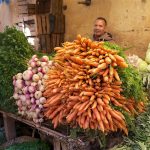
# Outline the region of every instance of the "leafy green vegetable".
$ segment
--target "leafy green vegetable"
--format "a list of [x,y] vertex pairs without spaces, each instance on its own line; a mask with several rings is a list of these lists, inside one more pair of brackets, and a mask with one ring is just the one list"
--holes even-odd
[[13,145],[6,149],[7,150],[50,150],[49,144],[48,146],[46,143],[39,141],[35,141],[33,142],[26,142],[19,144],[17,144]]
[[16,110],[15,102],[10,98],[13,94],[13,89],[12,80],[13,76],[20,72],[22,72],[27,69],[27,62],[30,57],[34,54],[34,51],[31,46],[28,42],[27,39],[24,34],[13,27],[11,28],[7,27],[3,33],[0,33],[0,108],[11,112],[15,112]]
[[136,69],[131,66],[127,67],[129,68],[119,69],[118,68],[118,72],[120,77],[123,84],[122,85],[123,91],[123,95],[128,98],[133,98],[137,101],[146,100],[146,93],[145,95],[142,83],[142,78],[140,74]]

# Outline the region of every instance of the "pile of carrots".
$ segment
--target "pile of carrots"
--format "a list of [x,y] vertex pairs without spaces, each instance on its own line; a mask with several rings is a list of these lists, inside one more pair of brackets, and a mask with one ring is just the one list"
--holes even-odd
[[128,134],[127,124],[126,123],[125,118],[122,112],[113,108],[121,108],[130,115],[134,115],[144,110],[144,105],[141,101],[137,104],[133,98],[128,99],[121,94],[124,91],[121,87],[122,83],[120,79],[119,75],[117,71],[118,68],[124,68],[128,67],[128,65],[123,57],[119,56],[117,50],[112,50],[104,47],[104,42],[96,42],[84,37],[78,35],[76,40],[72,42],[65,42],[62,47],[56,47],[55,50],[57,52],[53,60],[54,62],[52,68],[48,71],[47,76],[45,80],[45,89],[44,96],[48,99],[44,105],[45,109],[45,117],[52,120],[55,129],[59,124],[65,124],[67,123],[74,127],[78,126],[84,129],[96,129],[100,130],[105,133],[113,131],[122,130],[126,134]]

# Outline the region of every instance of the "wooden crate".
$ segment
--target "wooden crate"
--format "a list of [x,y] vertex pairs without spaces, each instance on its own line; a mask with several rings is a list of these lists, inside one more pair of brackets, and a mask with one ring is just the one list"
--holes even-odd
[[60,33],[60,34],[65,33],[65,16],[63,15],[56,15],[50,14],[47,14],[43,15],[37,15],[37,27],[39,36],[41,34],[43,34]]
[[51,0],[37,0],[36,3],[36,14],[40,14],[49,13],[50,11],[50,4]]
[[60,14],[59,15],[62,14],[63,11],[62,10],[63,4],[63,0],[51,0],[50,9],[50,13],[54,14],[58,14],[56,15]]
[[65,33],[65,15],[55,15],[55,18],[54,29],[53,33]]
[[63,2],[63,0],[37,0],[36,5],[36,14],[50,13],[53,14],[60,14],[58,15],[62,14],[63,10],[62,12]]
[[61,46],[61,45],[64,41],[64,34],[51,34],[51,42],[53,50],[55,46],[56,47]]
[[54,47],[61,46],[61,45],[64,41],[64,34],[47,34],[45,35],[39,35],[40,47],[39,49],[43,52],[43,51],[47,53],[49,53],[53,52],[54,48]]
[[25,15],[23,16],[28,15],[34,15],[36,12],[36,7],[35,6],[37,5],[33,4],[27,4],[29,3],[25,4],[19,5],[17,7],[17,11],[19,15]]

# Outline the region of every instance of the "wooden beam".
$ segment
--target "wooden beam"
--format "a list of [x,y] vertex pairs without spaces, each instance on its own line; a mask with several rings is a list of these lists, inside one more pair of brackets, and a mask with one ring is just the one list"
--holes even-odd
[[[17,120],[30,126],[33,127],[49,136],[53,137],[55,142],[56,142],[55,145],[57,142],[59,146],[60,144],[61,149],[59,150],[73,150],[75,148],[79,150],[87,150],[87,148],[88,146],[81,140],[77,138],[78,139],[73,139],[70,137],[62,134],[49,128],[42,126],[42,125],[40,126],[36,124],[32,121],[31,121],[24,119],[21,117],[11,113],[5,112],[0,110],[0,113],[2,113],[5,119],[6,118],[8,120],[12,120],[12,123],[11,124],[6,124],[6,126],[5,131],[8,132],[8,138],[14,138],[16,136],[14,131],[15,127],[14,126],[15,124],[13,123],[15,119],[16,120]],[[59,148],[59,147],[60,146],[56,147]],[[53,150],[58,150],[56,149],[55,149]],[[10,133],[11,132],[13,133]]]
[[5,133],[7,141],[8,141],[15,138],[16,136],[15,121],[15,119],[11,117],[10,118],[7,114],[3,113],[4,125]]

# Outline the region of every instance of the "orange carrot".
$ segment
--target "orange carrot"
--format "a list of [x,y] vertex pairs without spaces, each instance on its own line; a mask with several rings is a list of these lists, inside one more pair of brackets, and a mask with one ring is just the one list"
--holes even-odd
[[120,78],[116,70],[114,68],[114,75],[117,81],[120,81]]
[[78,111],[77,110],[73,110],[73,112],[69,114],[66,118],[67,122],[69,123],[73,120],[76,115]]
[[108,65],[111,64],[112,60],[108,57],[107,58],[106,56],[105,61]]
[[125,61],[124,58],[118,55],[112,55],[115,57],[116,61],[123,62]]

